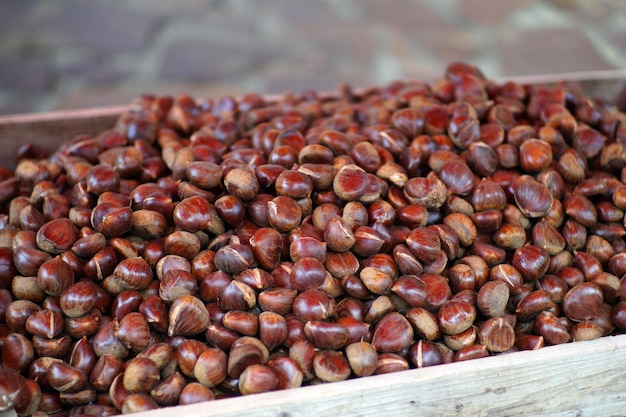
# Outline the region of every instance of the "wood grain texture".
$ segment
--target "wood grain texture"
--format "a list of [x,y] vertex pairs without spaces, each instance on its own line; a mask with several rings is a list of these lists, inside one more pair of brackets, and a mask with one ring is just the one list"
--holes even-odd
[[[384,417],[433,416],[624,416],[626,412],[626,334],[596,340],[549,347],[536,351],[529,351],[451,364],[304,388],[177,407],[176,415],[188,417],[265,417],[342,416]],[[172,415],[172,408],[133,414],[137,417],[163,417]]]

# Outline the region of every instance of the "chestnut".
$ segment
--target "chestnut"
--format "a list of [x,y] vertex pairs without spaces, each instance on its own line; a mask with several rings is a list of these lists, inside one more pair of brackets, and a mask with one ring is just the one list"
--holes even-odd
[[491,318],[504,316],[509,299],[510,293],[509,287],[506,282],[494,280],[486,282],[479,290],[477,297],[477,305],[480,312],[484,315]]
[[603,294],[601,288],[593,282],[583,282],[571,288],[565,295],[562,302],[563,311],[570,320],[581,321],[592,319],[598,315],[603,302]]
[[63,317],[59,312],[47,310],[40,310],[27,318],[25,324],[25,330],[34,335],[49,339],[52,339],[59,335],[63,329],[64,323]]
[[158,408],[157,404],[152,398],[147,395],[143,394],[129,394],[125,399],[121,408],[122,412],[125,414],[144,411],[149,411]]
[[549,266],[550,257],[545,249],[534,245],[529,245],[517,249],[513,255],[512,264],[520,273],[525,281],[533,281],[538,279],[546,273]]
[[438,312],[438,322],[443,333],[450,335],[454,335],[462,332],[468,329],[473,323],[476,317],[476,311],[474,306],[464,301],[450,300],[444,303],[440,308]]
[[286,356],[282,357],[278,357],[270,359],[267,365],[273,372],[278,380],[276,387],[277,390],[301,387],[302,384],[303,374],[298,365],[294,360]]
[[478,331],[478,336],[479,342],[492,352],[504,352],[512,348],[516,342],[515,333],[513,327],[502,318],[490,318],[481,324]]
[[175,405],[178,400],[183,389],[184,389],[186,381],[180,372],[175,372],[161,381],[150,391],[150,395],[155,402],[161,406]]
[[524,215],[533,218],[540,217],[546,214],[552,205],[553,199],[552,195],[546,186],[538,182],[529,176],[523,176],[516,180],[514,186],[513,185],[515,202]]
[[396,372],[405,370],[409,369],[409,364],[407,360],[402,356],[397,354],[391,353],[382,353],[378,355],[378,362],[375,374],[380,374]]
[[181,392],[179,398],[179,404],[181,405],[198,403],[202,402],[211,401],[215,399],[215,395],[212,390],[205,386],[199,383],[195,382],[191,382],[184,387]]
[[151,359],[138,357],[130,360],[126,363],[122,381],[124,389],[129,393],[147,393],[157,384],[160,379],[160,372],[158,367]]
[[313,359],[313,369],[316,377],[325,382],[333,382],[345,380],[351,375],[351,368],[346,358],[341,352],[330,350],[323,350],[317,353],[316,353]]
[[377,324],[372,339],[372,345],[377,351],[394,353],[406,348],[412,343],[413,337],[413,328],[407,319],[398,313],[394,312],[385,315]]
[[278,384],[278,379],[272,370],[272,369],[267,366],[259,364],[252,364],[243,371],[239,377],[238,387],[241,394],[245,395],[266,392],[274,390]]
[[183,295],[176,299],[171,305],[169,313],[169,319],[168,336],[183,336],[199,334],[205,331],[209,323],[209,313],[201,300],[192,295]]
[[523,141],[519,148],[519,159],[520,167],[525,171],[529,173],[541,172],[551,163],[553,158],[552,149],[548,143],[539,139],[530,139]]
[[357,165],[349,164],[344,166],[337,172],[333,181],[333,189],[336,195],[343,200],[348,201],[353,201],[358,200],[365,194],[368,183],[368,178],[365,170]]

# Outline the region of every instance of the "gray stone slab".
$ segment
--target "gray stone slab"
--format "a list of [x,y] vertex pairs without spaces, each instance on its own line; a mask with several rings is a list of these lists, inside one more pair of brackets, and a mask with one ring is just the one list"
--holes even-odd
[[501,57],[502,70],[505,75],[527,75],[609,69],[613,66],[606,62],[598,53],[585,34],[574,28],[566,28],[555,27],[551,28],[538,28],[530,30],[509,33],[499,40],[499,53]]
[[47,91],[53,87],[54,76],[49,66],[40,60],[17,57],[0,57],[1,64],[0,65],[0,89],[10,90]]
[[127,9],[124,2],[88,2],[76,0],[65,0],[56,12],[41,21],[39,31],[41,35],[47,34],[47,38],[41,41],[45,43],[49,42],[58,45],[80,45],[104,51],[123,52],[138,52],[147,47],[147,43],[160,18],[150,13]]
[[193,81],[204,80],[226,80],[238,75],[255,72],[271,58],[273,53],[261,45],[249,46],[217,44],[195,39],[193,40],[180,40],[171,44],[165,49],[159,71],[159,78],[167,80],[189,80]]

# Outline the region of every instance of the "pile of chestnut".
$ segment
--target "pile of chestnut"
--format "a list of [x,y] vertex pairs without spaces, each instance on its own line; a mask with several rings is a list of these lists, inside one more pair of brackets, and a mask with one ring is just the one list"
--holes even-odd
[[437,82],[402,81],[356,91],[345,85],[328,94],[309,91],[272,98],[254,94],[200,101],[189,97],[139,97],[107,132],[70,138],[51,155],[28,143],[18,150],[16,171],[0,170],[0,410],[15,409],[18,415],[55,416],[113,415],[406,370],[601,337],[626,331],[626,229],[626,114],[611,105],[585,96],[576,84],[536,85],[491,82],[473,65],[452,62]]

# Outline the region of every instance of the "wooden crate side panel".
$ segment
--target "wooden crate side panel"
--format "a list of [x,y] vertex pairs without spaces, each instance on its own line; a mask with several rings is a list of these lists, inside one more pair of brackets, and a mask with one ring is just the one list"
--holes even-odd
[[[545,348],[535,352],[521,352],[464,362],[297,389],[222,400],[215,402],[176,407],[176,415],[187,417],[241,417],[362,416],[366,417],[441,416],[564,416],[622,416],[626,414],[626,334],[587,342],[579,342]],[[172,415],[172,408],[139,413],[135,417],[163,417]]]
[[119,106],[115,107],[85,110],[57,112],[38,114],[7,116],[0,117],[0,166],[10,169],[15,169],[15,157],[17,149],[23,144],[32,143],[40,146],[50,152],[56,150],[60,144],[71,139],[80,134],[95,135],[114,126],[115,122],[126,106]]

